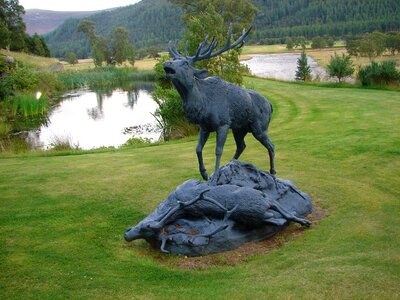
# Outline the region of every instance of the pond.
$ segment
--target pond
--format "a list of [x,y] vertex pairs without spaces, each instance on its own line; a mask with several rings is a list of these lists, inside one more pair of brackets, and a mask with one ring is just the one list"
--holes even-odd
[[[264,55],[251,55],[251,59],[241,63],[248,66],[252,74],[262,77],[291,81],[295,80],[295,73],[297,69],[297,61],[301,54],[266,54]],[[325,70],[321,67],[318,64],[315,60],[308,56],[307,59],[311,69],[313,79],[319,78],[322,80],[327,80],[327,74]]]
[[28,132],[27,139],[32,148],[48,149],[60,142],[68,141],[71,146],[76,146],[82,149],[90,149],[102,147],[117,147],[125,143],[128,139],[133,137],[150,139],[155,142],[161,137],[161,131],[153,115],[158,106],[152,99],[151,93],[154,88],[154,83],[136,83],[131,86],[122,88],[116,87],[107,91],[82,89],[64,95],[62,101],[49,113],[47,123],[36,130]]

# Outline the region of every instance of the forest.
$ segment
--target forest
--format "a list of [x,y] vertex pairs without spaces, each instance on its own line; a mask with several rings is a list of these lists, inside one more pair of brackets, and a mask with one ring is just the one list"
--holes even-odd
[[[249,42],[263,44],[283,43],[285,37],[296,37],[303,36],[310,39],[316,36],[326,35],[343,38],[369,32],[378,31],[387,32],[400,30],[400,2],[396,0],[354,0],[350,1],[344,0],[252,0],[258,9],[254,24],[254,30]],[[182,10],[166,0],[144,0],[134,5],[98,13],[88,18],[95,23],[99,35],[109,35],[117,27],[126,27],[130,33],[129,40],[137,49],[155,47],[159,49],[164,49],[168,41],[182,37],[184,33],[184,27],[181,20]],[[69,19],[54,31],[44,36],[53,56],[64,57],[67,51],[71,51],[81,58],[90,56],[90,46],[84,35],[76,30],[80,21],[76,19]]]

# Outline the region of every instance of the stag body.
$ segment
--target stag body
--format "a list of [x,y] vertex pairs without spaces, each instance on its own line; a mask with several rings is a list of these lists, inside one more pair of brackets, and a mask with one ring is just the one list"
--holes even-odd
[[249,132],[267,148],[269,153],[271,174],[275,174],[274,163],[274,147],[267,134],[272,112],[272,106],[265,98],[258,93],[229,83],[218,77],[207,77],[207,71],[194,69],[192,65],[197,61],[213,57],[242,44],[250,29],[244,32],[242,36],[231,45],[231,26],[228,33],[228,41],[224,48],[215,52],[211,52],[216,48],[217,44],[214,40],[207,47],[207,37],[197,50],[196,56],[192,57],[187,56],[187,49],[183,57],[175,48],[170,45],[170,53],[174,60],[164,63],[164,70],[180,94],[185,112],[189,121],[200,126],[199,140],[196,151],[198,157],[200,173],[205,180],[209,178],[203,162],[202,151],[210,133],[215,131],[217,135],[216,157],[215,172],[219,170],[220,160],[229,129],[231,127],[236,143],[237,149],[233,159],[238,159],[246,147],[244,139]]

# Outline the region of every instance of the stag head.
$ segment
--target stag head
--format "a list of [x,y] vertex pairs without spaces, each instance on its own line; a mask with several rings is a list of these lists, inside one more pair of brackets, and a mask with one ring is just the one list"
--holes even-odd
[[248,30],[243,30],[242,35],[235,41],[231,44],[232,30],[232,23],[229,27],[227,41],[224,47],[217,51],[213,52],[218,46],[218,42],[213,38],[209,44],[208,41],[208,36],[201,42],[194,56],[188,56],[188,40],[186,43],[185,51],[183,56],[177,49],[178,40],[175,43],[169,42],[169,53],[173,59],[164,63],[164,69],[166,73],[166,77],[169,79],[176,80],[185,86],[190,86],[194,77],[202,79],[207,78],[207,70],[198,70],[193,67],[194,63],[215,57],[227,51],[236,47],[242,47],[245,39],[251,30],[251,26]]

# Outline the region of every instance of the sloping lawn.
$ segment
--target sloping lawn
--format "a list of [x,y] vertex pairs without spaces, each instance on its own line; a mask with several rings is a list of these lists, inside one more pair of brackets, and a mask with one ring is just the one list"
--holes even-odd
[[[325,88],[251,78],[246,78],[246,85],[266,95],[274,105],[274,116],[270,128],[270,136],[276,147],[276,165],[278,177],[291,179],[300,189],[309,193],[317,205],[328,211],[329,215],[298,236],[289,240],[271,252],[250,257],[247,261],[232,266],[228,264],[197,270],[178,267],[178,261],[191,258],[160,256],[139,240],[129,244],[123,240],[124,229],[135,224],[149,213],[180,183],[190,178],[199,178],[194,141],[92,154],[61,156],[36,155],[0,159],[0,294],[2,299],[61,299],[105,299],[133,298],[146,299],[275,299],[322,298],[353,299],[392,299],[400,297],[400,92],[342,88]],[[249,135],[246,140],[248,147],[241,158],[267,170],[267,151]],[[205,149],[205,161],[209,169],[213,166],[215,141],[212,137]],[[227,163],[234,152],[234,141],[230,134],[224,152],[223,163]]]

